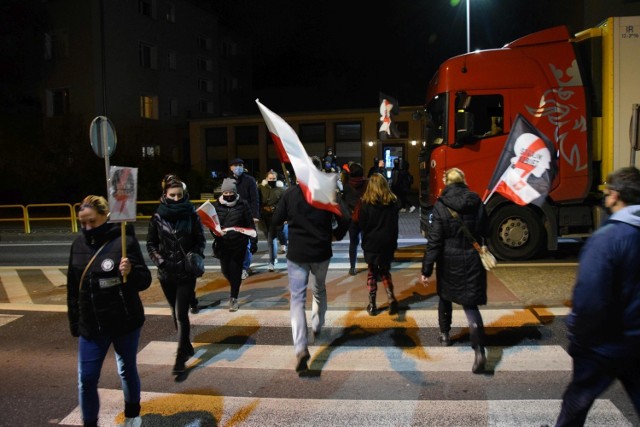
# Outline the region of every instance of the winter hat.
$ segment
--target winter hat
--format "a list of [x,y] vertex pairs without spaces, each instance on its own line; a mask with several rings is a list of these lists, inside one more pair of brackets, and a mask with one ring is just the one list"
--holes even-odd
[[351,164],[349,173],[351,178],[352,177],[363,177],[364,175],[364,170],[362,166],[358,163],[355,162]]
[[244,165],[244,161],[240,158],[235,158],[229,163],[230,167],[231,165],[240,164]]
[[236,183],[235,179],[225,178],[222,183],[221,190],[223,192],[232,192],[237,193]]

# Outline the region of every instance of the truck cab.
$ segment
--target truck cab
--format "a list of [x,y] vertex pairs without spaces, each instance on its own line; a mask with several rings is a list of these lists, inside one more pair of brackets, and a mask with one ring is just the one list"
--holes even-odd
[[592,84],[592,69],[582,69],[584,62],[578,59],[578,49],[566,27],[559,26],[529,35],[508,44],[502,48],[469,53],[452,58],[443,63],[429,83],[425,108],[425,145],[420,155],[421,183],[421,229],[426,232],[430,210],[444,187],[444,172],[453,166],[464,170],[470,189],[485,197],[491,192],[488,186],[516,116],[521,114],[554,144],[559,168],[543,205],[518,206],[497,193],[485,201],[490,220],[489,248],[501,259],[521,260],[533,257],[545,249],[556,249],[559,235],[588,235],[594,228],[594,208],[598,203],[597,186],[602,180],[593,164],[591,108],[589,88]]

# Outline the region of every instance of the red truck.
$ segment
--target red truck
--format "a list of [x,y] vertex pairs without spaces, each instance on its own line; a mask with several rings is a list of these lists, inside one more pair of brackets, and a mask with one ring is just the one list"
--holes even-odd
[[558,171],[543,205],[518,206],[495,192],[486,202],[490,223],[489,247],[500,259],[517,260],[532,258],[543,251],[557,249],[559,237],[584,237],[589,235],[600,222],[600,203],[604,181],[611,170],[636,163],[629,142],[629,119],[640,98],[640,17],[608,18],[600,25],[571,36],[564,25],[527,35],[498,49],[478,51],[450,58],[441,65],[429,84],[425,109],[425,142],[419,158],[420,181],[421,229],[426,234],[431,209],[443,187],[444,172],[453,166],[464,170],[470,188],[481,196],[485,194],[510,130],[519,113],[555,144]]

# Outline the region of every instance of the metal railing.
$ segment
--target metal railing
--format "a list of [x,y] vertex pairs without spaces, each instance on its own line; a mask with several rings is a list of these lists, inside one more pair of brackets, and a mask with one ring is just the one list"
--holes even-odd
[[[81,203],[70,204],[62,203],[56,203],[52,204],[42,204],[16,205],[0,205],[1,210],[7,209],[20,210],[21,215],[15,216],[8,216],[0,215],[0,223],[5,222],[22,222],[25,234],[31,234],[31,222],[38,221],[69,221],[71,232],[78,232],[78,227],[77,212]],[[136,220],[146,220],[150,219],[160,203],[159,201],[136,201],[137,208]],[[68,208],[69,215],[54,215],[50,214],[51,208],[64,208],[65,212]],[[193,205],[199,205],[207,201],[205,200],[189,200]],[[46,209],[49,211],[42,214],[42,209]],[[148,206],[154,206],[150,210]],[[36,210],[38,214],[34,216]]]

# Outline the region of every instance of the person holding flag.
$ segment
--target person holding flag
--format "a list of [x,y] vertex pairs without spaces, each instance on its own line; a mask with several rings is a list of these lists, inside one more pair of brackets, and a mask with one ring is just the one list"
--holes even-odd
[[158,276],[163,292],[168,303],[171,308],[174,324],[177,330],[178,347],[174,366],[172,370],[172,375],[181,375],[186,369],[186,361],[195,353],[190,340],[189,306],[194,296],[196,281],[196,277],[186,271],[186,254],[193,251],[204,258],[204,249],[206,242],[202,225],[199,217],[190,201],[184,182],[174,175],[166,175],[162,182],[163,193],[157,211],[152,217],[149,223],[147,241],[147,248],[150,259],[158,268]]
[[226,177],[221,185],[222,195],[214,204],[217,220],[220,228],[216,227],[212,231],[214,238],[213,248],[215,257],[219,258],[222,272],[224,276],[230,283],[229,311],[234,312],[239,309],[238,298],[242,280],[243,264],[248,246],[254,254],[257,249],[257,237],[251,209],[247,201],[242,199],[238,193],[235,180]]

